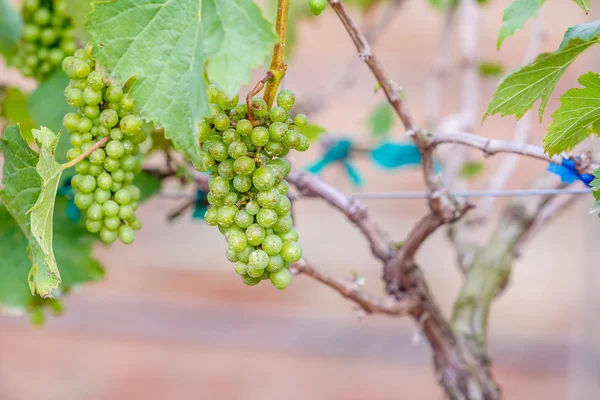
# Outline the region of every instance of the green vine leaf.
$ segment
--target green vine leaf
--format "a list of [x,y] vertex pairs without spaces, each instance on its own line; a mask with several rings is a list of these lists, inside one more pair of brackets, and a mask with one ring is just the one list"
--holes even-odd
[[17,11],[5,0],[0,0],[0,53],[2,54],[10,61],[16,50],[16,45],[20,36],[23,24],[23,22]]
[[84,23],[86,19],[87,14],[91,12],[92,9],[90,0],[65,0],[66,6],[66,13],[72,18],[76,31],[78,40],[79,39],[83,42],[87,42],[89,39],[89,34],[85,31],[84,27]]
[[514,35],[516,31],[522,29],[528,20],[536,18],[538,12],[545,0],[515,0],[504,10],[503,19],[503,24],[500,30],[497,42],[498,50],[506,38]]
[[30,131],[37,126],[32,119],[27,109],[28,95],[17,88],[11,87],[6,89],[5,95],[1,105],[0,106],[0,115],[10,124],[20,124],[23,134],[28,142],[33,142],[33,137]]
[[43,298],[48,296],[60,285],[61,279],[53,249],[53,219],[56,194],[63,169],[61,164],[56,161],[54,153],[58,142],[59,137],[47,128],[42,126],[41,130],[34,129],[32,132],[37,142],[40,146],[39,160],[37,164],[36,169],[41,179],[41,191],[36,204],[30,209],[31,231],[38,243],[44,255],[45,267],[40,269],[40,264],[32,268],[30,282],[33,282],[32,292],[37,291]]
[[590,72],[581,76],[578,81],[584,88],[573,88],[568,90],[564,95],[559,98],[561,105],[553,114],[553,121],[544,140],[544,146],[549,155],[557,154],[561,152],[570,150],[590,135],[592,131],[589,129],[592,124],[600,119],[600,76],[596,73]]
[[232,95],[238,92],[241,85],[249,82],[251,69],[262,64],[276,40],[272,25],[262,16],[260,8],[251,0],[116,0],[111,2],[94,4],[92,13],[88,17],[86,28],[92,35],[93,55],[117,81],[125,82],[134,75],[137,79],[131,92],[141,116],[165,128],[165,136],[173,141],[175,148],[196,164],[200,161],[200,153],[196,131],[196,123],[209,113],[206,93],[207,85],[203,74],[208,67],[208,77]]
[[54,150],[59,137],[43,126],[42,130],[34,129],[32,132],[41,149],[39,155],[29,148],[18,127],[13,125],[8,127],[5,132],[5,137],[0,142],[4,156],[3,179],[4,188],[0,192],[0,197],[28,240],[28,254],[32,264],[28,279],[32,294],[38,293],[41,297],[49,297],[60,284],[61,280],[52,246],[52,222],[56,192],[63,168],[54,158]]
[[573,0],[576,4],[580,6],[586,13],[586,14],[589,12],[590,8],[590,0]]
[[577,25],[567,30],[560,48],[552,53],[544,53],[540,55],[531,63],[513,71],[503,78],[489,103],[484,119],[491,115],[499,113],[503,116],[514,115],[519,119],[532,108],[536,101],[541,98],[541,102],[539,110],[539,117],[541,121],[549,99],[556,85],[566,70],[581,53],[596,43],[600,32],[600,20],[592,23]]

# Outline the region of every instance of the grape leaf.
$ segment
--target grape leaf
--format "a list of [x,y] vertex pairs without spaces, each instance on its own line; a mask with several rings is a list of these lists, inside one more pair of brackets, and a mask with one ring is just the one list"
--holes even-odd
[[[0,306],[13,312],[34,311],[40,304],[44,306],[44,299],[31,295],[27,282],[28,272],[32,265],[27,255],[28,239],[15,220],[4,206],[0,205],[0,253],[3,257],[3,261],[0,265]],[[96,239],[80,224],[73,224],[66,216],[67,199],[61,197],[57,199],[55,218],[55,245],[57,257],[57,262],[60,267],[65,291],[73,287],[84,283],[98,280],[104,276],[103,268],[92,256],[91,251]]]
[[296,131],[304,135],[308,138],[310,142],[314,142],[318,140],[323,133],[327,132],[327,129],[319,125],[309,123],[302,127],[295,127]]
[[504,73],[505,70],[504,65],[496,61],[485,60],[480,62],[479,67],[479,73],[481,77],[486,78],[491,78],[496,77]]
[[7,0],[0,0],[0,53],[2,54],[10,61],[16,50],[16,45],[19,39],[23,25],[23,21],[17,11],[8,4]]
[[506,38],[514,35],[516,31],[522,29],[525,25],[527,21],[536,17],[540,8],[545,0],[515,0],[504,10],[503,19],[503,24],[500,30],[497,42],[497,48],[499,49]]
[[552,53],[544,53],[538,56],[533,62],[510,73],[501,80],[488,106],[484,119],[491,115],[499,113],[503,116],[514,115],[519,119],[530,110],[538,99],[542,99],[539,110],[539,117],[541,121],[550,96],[565,71],[582,52],[597,43],[597,39],[600,34],[600,21],[577,25],[568,29],[558,50]]
[[590,0],[573,0],[576,4],[580,6],[586,13],[588,13],[590,9]]
[[55,160],[54,153],[59,137],[47,128],[42,126],[41,130],[34,129],[32,132],[37,142],[40,146],[39,160],[37,164],[36,169],[41,179],[41,192],[36,204],[30,209],[31,231],[43,252],[45,261],[43,269],[35,265],[30,273],[32,285],[32,292],[37,291],[43,298],[48,296],[60,285],[61,279],[53,249],[53,218],[56,194],[63,169],[62,165]]
[[38,293],[43,297],[48,297],[59,285],[61,281],[52,248],[52,218],[56,191],[62,168],[53,158],[54,147],[58,138],[46,128],[32,131],[41,149],[39,157],[34,151],[30,149],[21,134],[18,126],[8,126],[5,132],[5,138],[0,141],[4,156],[3,179],[4,188],[0,192],[0,198],[18,224],[29,241],[28,252],[32,265],[28,279],[32,294]]
[[116,80],[123,82],[135,75],[137,79],[131,92],[141,116],[165,128],[165,136],[173,141],[175,148],[196,164],[200,161],[200,150],[197,142],[196,123],[209,113],[206,93],[207,85],[204,78],[205,68],[208,64],[208,76],[230,94],[237,92],[242,84],[249,82],[251,69],[262,64],[276,39],[272,26],[262,15],[259,7],[251,0],[117,0],[107,3],[93,4],[93,11],[88,17],[86,28],[92,35],[93,55]]
[[581,76],[578,81],[584,88],[572,88],[559,98],[561,105],[552,115],[554,120],[548,129],[548,133],[544,139],[544,147],[550,156],[557,154],[563,151],[568,151],[585,139],[591,134],[590,125],[599,120],[600,120],[600,76],[596,73],[590,72]]
[[64,132],[68,132],[63,126],[62,121],[65,114],[77,111],[68,105],[64,97],[64,90],[69,82],[69,78],[61,69],[57,69],[34,90],[30,96],[27,107],[31,116],[38,126],[45,126],[54,132],[62,132],[56,151],[56,159],[60,162],[67,162],[66,154],[70,147],[69,135]]
[[371,115],[368,120],[368,124],[370,128],[372,135],[376,137],[384,137],[389,134],[393,126],[394,122],[394,112],[392,107],[388,102],[384,102],[377,106]]
[[160,192],[162,183],[160,179],[156,176],[145,172],[141,172],[135,176],[133,183],[136,186],[140,189],[141,195],[139,202],[143,202],[147,200]]

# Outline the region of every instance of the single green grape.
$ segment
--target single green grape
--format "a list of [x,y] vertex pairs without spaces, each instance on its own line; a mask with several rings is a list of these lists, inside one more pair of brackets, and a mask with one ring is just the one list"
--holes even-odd
[[254,128],[251,134],[251,139],[252,143],[256,146],[263,146],[267,144],[269,140],[269,132],[266,127],[261,126],[257,126],[259,127]]
[[242,193],[248,192],[251,189],[252,185],[252,181],[250,177],[248,176],[240,175],[236,175],[233,179],[233,185],[235,190]]
[[291,274],[288,269],[283,268],[276,272],[271,272],[270,276],[270,280],[272,284],[275,288],[279,290],[283,290],[287,288],[291,284],[292,278]]
[[269,256],[273,256],[279,254],[282,248],[283,242],[279,236],[272,234],[266,236],[262,244],[262,248],[264,252],[268,254]]
[[283,268],[285,263],[283,259],[280,254],[277,254],[269,256],[269,263],[266,268],[267,271],[272,272],[276,272],[282,269]]
[[245,211],[254,216],[259,212],[261,208],[259,203],[257,201],[251,200],[246,205]]
[[247,285],[250,286],[254,286],[260,283],[261,279],[259,278],[255,278],[248,275],[242,275],[241,277],[243,282]]
[[241,210],[236,213],[236,215],[234,221],[237,226],[244,229],[248,228],[253,222],[254,224],[254,217],[251,215],[245,210]]
[[226,257],[228,260],[229,261],[235,263],[239,260],[237,254],[238,253],[231,248],[228,248],[226,252]]
[[100,239],[106,244],[111,244],[115,242],[117,240],[118,236],[118,232],[115,230],[111,230],[105,227],[100,230]]
[[119,229],[118,234],[120,241],[124,244],[128,245],[134,242],[135,240],[136,235],[134,231],[131,227],[123,225]]
[[254,185],[258,190],[263,191],[267,190],[273,187],[276,183],[276,177],[274,173],[269,169],[265,167],[261,167],[254,172],[252,176],[252,180]]
[[255,249],[255,247],[251,245],[250,245],[240,252],[237,253],[237,254],[239,261],[245,262],[246,263],[248,262],[250,253],[252,253]]
[[215,226],[218,225],[218,212],[217,214],[218,209],[215,207],[212,207],[208,208],[205,214],[204,219],[207,224],[211,226]]
[[235,272],[239,275],[243,276],[247,274],[248,266],[248,264],[246,263],[241,261],[237,261],[235,265]]
[[256,218],[256,220],[259,225],[265,228],[269,228],[273,226],[274,226],[277,221],[277,216],[276,212],[270,209],[267,209],[263,208],[257,213]]
[[283,108],[288,111],[294,106],[295,101],[295,97],[294,93],[290,90],[289,89],[285,89],[280,91],[277,97],[277,105]]
[[236,131],[242,136],[250,136],[253,130],[253,126],[251,122],[246,119],[242,119],[237,122],[236,129]]
[[259,246],[263,241],[266,236],[266,233],[264,228],[258,224],[252,223],[246,230],[246,236],[249,244],[253,246]]
[[282,246],[281,255],[284,260],[289,263],[293,263],[299,261],[302,256],[302,249],[299,244],[293,241],[284,241]]
[[271,189],[264,191],[259,192],[257,196],[257,200],[260,205],[265,208],[275,208],[279,201],[280,193],[275,188],[271,188]]
[[245,176],[253,174],[256,168],[254,160],[247,156],[241,156],[235,160],[234,165],[234,170],[236,174]]
[[119,210],[119,206],[117,202],[113,200],[109,200],[103,204],[103,212],[106,217],[116,217],[118,214]]
[[235,215],[239,211],[237,207],[233,205],[225,205],[218,208],[218,222],[220,226],[229,227],[234,223]]

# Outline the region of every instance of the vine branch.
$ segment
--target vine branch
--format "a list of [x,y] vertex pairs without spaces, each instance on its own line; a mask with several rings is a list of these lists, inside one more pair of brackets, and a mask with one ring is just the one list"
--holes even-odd
[[288,16],[289,12],[289,4],[290,0],[278,0],[278,5],[276,19],[276,32],[278,37],[278,41],[274,46],[271,64],[269,72],[273,75],[272,76],[267,83],[265,91],[264,98],[269,108],[271,108],[273,104],[279,85],[285,74],[287,67],[285,63],[285,54]]
[[273,74],[269,70],[265,77],[256,83],[253,89],[248,93],[246,97],[246,101],[248,116],[248,120],[254,124],[255,126],[254,112],[252,104],[252,100],[254,96],[258,94],[264,87],[266,82],[273,78]]
[[78,163],[83,160],[90,155],[96,150],[100,148],[106,144],[110,139],[110,138],[111,137],[107,136],[97,142],[91,147],[80,155],[71,161],[64,164],[62,164],[63,169],[67,169],[74,166]]

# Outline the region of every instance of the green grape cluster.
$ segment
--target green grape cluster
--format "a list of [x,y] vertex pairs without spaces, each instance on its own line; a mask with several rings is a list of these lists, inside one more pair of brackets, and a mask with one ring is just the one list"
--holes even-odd
[[14,59],[14,64],[26,76],[31,76],[40,81],[56,68],[60,67],[62,60],[67,56],[73,55],[77,48],[75,38],[75,30],[72,19],[66,13],[67,3],[63,0],[24,0],[22,9],[24,24],[17,53]]
[[201,143],[202,169],[210,172],[208,200],[211,206],[206,212],[205,219],[207,224],[218,227],[225,237],[229,246],[226,252],[227,259],[235,264],[235,270],[247,285],[255,285],[268,278],[277,289],[285,289],[291,283],[290,264],[299,260],[302,254],[290,212],[291,202],[287,196],[289,187],[285,179],[290,171],[290,163],[284,158],[291,149],[306,151],[310,144],[309,138],[297,131],[297,127],[306,126],[307,118],[301,113],[290,119],[290,111],[296,99],[292,91],[282,89],[277,98],[277,105],[269,110],[266,102],[261,98],[254,98],[251,105],[255,123],[249,121],[247,105],[238,103],[238,97],[230,99],[216,86],[210,85],[208,93],[212,116],[198,124],[199,143]]
[[86,228],[93,233],[98,233],[103,242],[110,244],[118,238],[125,244],[131,244],[135,238],[135,230],[141,229],[141,222],[135,215],[141,194],[139,188],[132,184],[136,174],[140,172],[142,167],[139,157],[139,145],[146,140],[147,134],[143,128],[142,120],[133,113],[134,100],[118,85],[110,85],[104,79],[91,55],[90,46],[77,50],[74,55],[63,59],[62,68],[71,80],[65,91],[68,104],[79,109],[77,113],[68,113],[62,121],[71,134],[70,139],[72,147],[66,155],[71,162],[86,153],[98,142],[107,137],[111,138],[101,147],[96,149],[82,161],[76,164],[76,174],[72,180],[72,185],[76,192],[74,203],[80,209],[86,211]]
[[308,0],[309,6],[312,14],[317,16],[321,14],[323,10],[327,7],[328,4],[328,0]]

